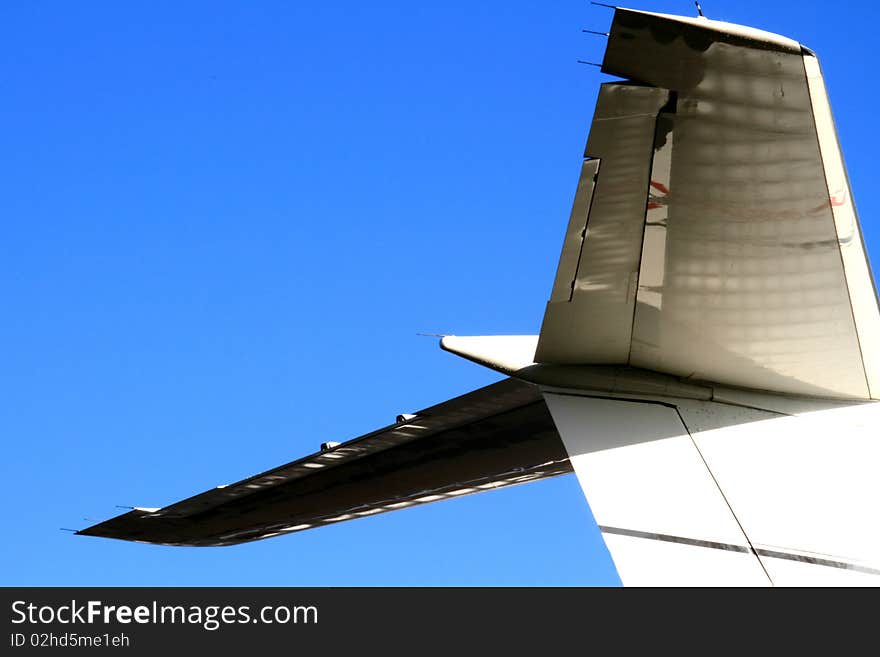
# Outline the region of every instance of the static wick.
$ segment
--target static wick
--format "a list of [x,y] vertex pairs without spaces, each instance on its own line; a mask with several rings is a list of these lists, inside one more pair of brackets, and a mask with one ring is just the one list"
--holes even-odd
[[617,9],[617,6],[603,3],[599,2],[591,1],[591,4],[598,6],[606,7],[608,8]]
[[698,12],[699,17],[704,17],[704,14],[700,4],[698,0],[695,0],[695,4]]
[[134,510],[135,508],[136,507],[125,505],[115,505],[115,508],[126,509],[130,510]]
[[59,530],[69,532],[75,533],[79,530],[67,528],[60,527]]
[[446,337],[450,335],[450,334],[427,333],[418,333],[415,335],[425,337]]
[[585,29],[581,29],[583,33],[587,33],[609,37],[611,33],[607,32],[603,32]]
[[591,62],[583,60],[577,60],[577,63],[582,64],[589,65],[601,68],[601,64]]

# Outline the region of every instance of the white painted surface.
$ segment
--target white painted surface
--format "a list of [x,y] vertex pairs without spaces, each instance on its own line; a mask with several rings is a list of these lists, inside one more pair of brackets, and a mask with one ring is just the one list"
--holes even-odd
[[[545,393],[545,398],[598,524],[618,531],[659,535],[655,538],[605,533],[607,545],[623,582],[628,585],[648,585],[659,582],[708,585],[765,585],[769,582],[757,558],[747,551],[748,543],[674,408],[656,404]],[[708,547],[697,547],[687,543],[711,542],[728,545],[744,551],[733,551]],[[671,542],[662,538],[674,537],[684,542]]]
[[765,558],[764,563],[772,574],[774,585],[779,586],[839,587],[851,587],[855,586],[870,587],[878,587],[878,577],[851,570],[822,566],[800,561]]
[[[756,548],[805,555],[858,568],[880,569],[880,478],[877,474],[880,456],[880,403],[857,404],[804,413],[796,416],[782,416],[715,403],[680,400],[678,404],[682,417],[748,537]],[[814,564],[798,563],[791,559],[761,558],[774,583],[811,585],[815,583],[862,580],[880,586],[879,575]]]
[[756,565],[753,557],[742,553],[603,533],[603,538],[617,566],[624,585],[645,587],[718,586],[768,586],[768,580]]
[[538,340],[538,335],[457,336],[449,335],[443,337],[440,342],[441,348],[445,350],[482,365],[507,374],[511,374],[534,363],[534,357]]

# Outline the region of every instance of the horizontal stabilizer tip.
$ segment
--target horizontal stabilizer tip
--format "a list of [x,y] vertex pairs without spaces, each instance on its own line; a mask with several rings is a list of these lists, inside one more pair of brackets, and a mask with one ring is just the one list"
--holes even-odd
[[441,339],[440,344],[441,348],[452,353],[499,372],[510,375],[524,368],[534,364],[534,357],[537,345],[538,335],[500,335],[498,336],[447,336]]

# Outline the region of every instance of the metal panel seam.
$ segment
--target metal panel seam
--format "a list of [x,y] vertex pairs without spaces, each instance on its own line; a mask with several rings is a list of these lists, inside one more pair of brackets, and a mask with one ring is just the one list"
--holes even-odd
[[711,478],[739,528],[748,545],[749,549],[759,564],[767,578],[771,586],[775,585],[759,554],[748,535],[724,492],[692,435],[688,426],[684,418],[676,406],[675,411],[680,421]]

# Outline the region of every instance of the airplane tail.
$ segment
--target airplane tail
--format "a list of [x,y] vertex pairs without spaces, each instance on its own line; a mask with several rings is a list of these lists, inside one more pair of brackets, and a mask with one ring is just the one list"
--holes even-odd
[[880,311],[818,60],[808,48],[781,36],[703,18],[685,18],[617,8],[601,71],[626,78],[601,87],[550,300],[538,338],[447,337],[442,347],[510,375],[538,383],[624,584],[880,584],[880,533],[876,518],[880,487],[872,471],[880,456],[875,427],[880,417],[880,351]]
[[400,415],[395,423],[340,444],[324,442],[318,452],[262,473],[159,508],[139,508],[81,530],[79,534],[175,545],[228,545],[273,537],[575,471],[624,584],[755,585],[782,584],[880,584],[880,481],[875,472],[880,459],[880,312],[819,66],[814,53],[785,37],[716,21],[616,9],[602,70],[625,78],[602,85],[556,277],[539,336],[443,337],[442,348],[513,377],[412,414]]

